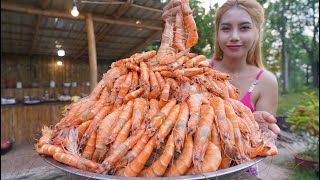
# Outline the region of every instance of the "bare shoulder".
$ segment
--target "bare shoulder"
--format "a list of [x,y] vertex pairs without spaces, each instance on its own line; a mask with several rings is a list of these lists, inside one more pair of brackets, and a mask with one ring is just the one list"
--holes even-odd
[[265,84],[269,86],[277,86],[278,84],[276,76],[271,72],[267,70],[264,70],[264,72],[260,79],[260,82],[263,84]]

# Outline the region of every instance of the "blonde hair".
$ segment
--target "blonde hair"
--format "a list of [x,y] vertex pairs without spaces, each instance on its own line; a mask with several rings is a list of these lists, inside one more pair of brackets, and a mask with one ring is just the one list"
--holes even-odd
[[256,25],[257,30],[258,32],[257,37],[252,47],[249,49],[246,61],[249,64],[253,65],[262,69],[264,69],[263,62],[262,64],[261,49],[262,45],[261,41],[263,36],[262,31],[263,26],[264,22],[264,10],[262,6],[255,0],[229,0],[221,6],[216,13],[215,18],[215,36],[214,59],[220,61],[222,60],[223,54],[222,49],[221,51],[217,38],[218,40],[218,34],[219,26],[221,19],[222,15],[227,11],[233,7],[237,7],[242,9],[246,11],[250,16],[252,20]]

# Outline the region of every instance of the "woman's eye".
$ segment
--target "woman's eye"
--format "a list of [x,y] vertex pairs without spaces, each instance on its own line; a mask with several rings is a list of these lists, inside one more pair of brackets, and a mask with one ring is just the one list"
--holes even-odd
[[221,30],[226,31],[231,29],[228,27],[222,27]]
[[239,29],[243,30],[247,30],[251,28],[248,26],[244,26]]

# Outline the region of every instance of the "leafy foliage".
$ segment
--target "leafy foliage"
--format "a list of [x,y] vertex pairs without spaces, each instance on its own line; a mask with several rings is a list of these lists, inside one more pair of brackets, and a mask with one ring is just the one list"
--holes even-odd
[[296,107],[289,110],[288,113],[289,116],[286,121],[292,124],[291,129],[291,131],[297,133],[307,144],[307,148],[304,154],[313,157],[318,157],[319,151],[319,98],[315,95],[315,91],[309,92],[311,93],[304,92],[302,97],[299,102],[299,106]]

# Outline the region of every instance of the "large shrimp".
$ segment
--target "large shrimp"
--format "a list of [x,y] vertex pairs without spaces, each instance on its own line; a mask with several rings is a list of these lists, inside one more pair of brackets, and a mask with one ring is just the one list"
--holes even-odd
[[59,153],[63,153],[64,151],[64,149],[63,149],[59,146],[48,144],[44,144],[41,146],[37,146],[39,145],[35,144],[35,149],[37,153],[46,155],[53,156],[53,154],[61,152]]
[[122,128],[131,117],[132,116],[133,108],[133,100],[131,100],[125,105],[124,106],[123,110],[119,116],[119,118],[114,126],[109,130],[111,131],[105,131],[104,138],[105,136],[105,138],[104,142],[106,146],[107,145],[113,142],[119,133]]
[[149,102],[149,106],[150,106],[149,110],[146,115],[144,120],[146,124],[149,124],[152,118],[160,111],[159,102],[159,101],[155,99],[151,99]]
[[124,155],[118,163],[117,162],[116,169],[118,169],[124,167],[130,163],[133,159],[135,159],[144,148],[145,146],[148,142],[150,138],[147,134],[145,134],[129,152]]
[[175,106],[176,102],[176,100],[175,99],[171,99],[160,111],[160,112],[155,115],[151,120],[150,124],[147,125],[147,128],[146,132],[150,137],[153,136],[158,129],[161,125],[165,119],[169,114],[174,106]]
[[185,174],[191,165],[192,163],[192,159],[193,147],[194,147],[193,143],[192,134],[188,134],[184,143],[183,149],[181,153],[178,157],[176,161],[174,161],[173,165],[168,168],[165,174],[165,176],[181,176]]
[[155,139],[153,136],[149,141],[144,148],[135,159],[122,170],[121,169],[114,175],[117,175],[129,177],[135,177],[139,175],[146,163],[150,156],[153,151],[155,144]]
[[177,120],[173,129],[173,133],[175,145],[175,150],[180,153],[183,148],[183,146],[186,134],[187,134],[187,124],[189,117],[189,110],[188,106],[186,102],[182,102],[181,105],[179,114]]
[[173,43],[173,36],[174,38],[173,31],[173,27],[172,23],[168,22],[166,22],[165,25],[164,31],[163,31],[161,44],[156,56],[156,58],[159,64],[162,65],[172,63],[176,61],[176,50],[172,47]]
[[[101,84],[105,83],[107,88],[108,88],[109,92],[112,89],[114,81],[120,76],[126,74],[127,74],[128,70],[125,66],[120,66],[118,67],[114,67],[108,70],[103,76],[103,80]],[[98,89],[97,90],[98,92]]]
[[206,104],[205,105],[201,105],[201,116],[199,124],[195,134],[194,142],[193,161],[193,162],[195,169],[200,170],[201,166],[201,162],[203,162],[207,147],[209,143],[209,139],[211,138],[211,134],[212,126],[214,118],[214,112],[213,108],[210,105]]
[[210,103],[214,110],[215,116],[216,114],[215,123],[216,124],[219,131],[220,136],[222,143],[223,141],[223,149],[229,157],[233,157],[234,155],[234,148],[233,148],[235,143],[234,136],[233,128],[232,124],[228,119],[226,116],[224,104],[224,102],[220,97],[212,96],[214,97],[210,98]]
[[201,167],[200,169],[194,168],[190,171],[189,170],[187,174],[192,174],[192,175],[205,173],[209,172],[213,172],[217,170],[218,169],[222,159],[220,150],[214,143],[210,142],[209,142],[204,159],[203,163],[201,163]]
[[162,176],[165,172],[173,156],[174,152],[174,144],[173,137],[174,136],[170,135],[167,141],[166,145],[162,154],[149,168],[141,172],[141,175],[145,177],[158,177]]
[[139,77],[137,71],[132,71],[132,80],[131,85],[129,89],[129,92],[132,92],[136,90],[138,86],[139,82]]
[[190,96],[187,101],[189,109],[190,115],[190,117],[188,123],[188,133],[192,133],[192,134],[196,131],[200,118],[200,109],[202,104],[208,104],[209,102],[205,97],[198,93],[197,93],[190,95]]
[[38,147],[40,147],[45,144],[50,144],[52,139],[54,135],[54,130],[53,130],[50,128],[46,126],[43,126],[41,130],[42,131],[42,135],[39,140],[37,144]]
[[180,109],[180,105],[178,104],[176,104],[173,108],[172,110],[166,119],[161,125],[158,131],[155,136],[156,140],[156,144],[157,148],[159,148],[162,142],[163,144],[164,140],[171,131],[177,119]]
[[197,29],[195,21],[193,17],[193,14],[191,10],[187,1],[188,0],[182,0],[182,11],[184,15],[184,22],[186,27],[187,33],[187,37],[186,46],[184,47],[189,48],[190,48],[194,46],[197,43],[198,39]]
[[94,152],[95,151],[96,139],[96,133],[98,133],[94,131],[89,138],[83,151],[82,156],[83,157],[87,159],[91,160]]
[[104,171],[109,171],[114,168],[115,163],[118,161],[136,144],[143,135],[144,133],[144,129],[140,129],[136,134],[131,136],[127,138],[125,142],[121,144],[115,149],[112,150],[112,153],[107,156],[101,165],[100,165],[98,170],[96,171],[99,173],[106,172]]
[[136,90],[131,92],[124,97],[123,102],[126,103],[131,100],[138,97],[140,95],[144,92],[145,88],[142,87]]
[[141,124],[143,121],[146,113],[147,101],[143,98],[136,98],[134,101],[133,105],[132,122],[132,134],[135,134],[137,130],[141,129]]
[[174,38],[173,44],[174,46],[175,47],[181,51],[185,50],[186,49],[185,45],[186,41],[184,23],[183,19],[183,15],[181,11],[182,10],[179,10],[176,15],[175,29]]
[[104,142],[105,138],[106,139],[105,135],[106,133],[104,132],[108,132],[112,130],[112,128],[117,121],[122,111],[123,107],[121,106],[111,113],[104,118],[101,123],[97,132],[96,143],[96,147],[92,160],[95,162],[99,162],[104,159],[104,157],[107,151],[107,147]]

